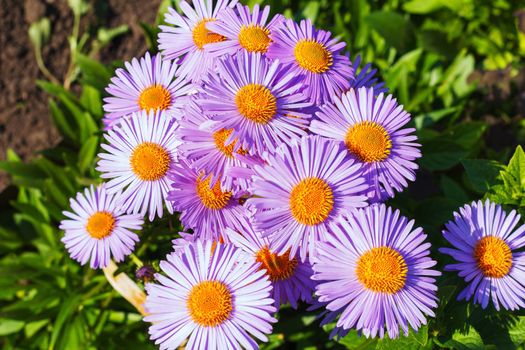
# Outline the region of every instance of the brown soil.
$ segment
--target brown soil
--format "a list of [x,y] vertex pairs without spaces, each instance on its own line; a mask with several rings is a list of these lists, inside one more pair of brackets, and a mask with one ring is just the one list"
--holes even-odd
[[[50,40],[43,49],[44,60],[49,70],[62,82],[69,62],[69,47],[66,39],[71,34],[73,23],[73,15],[65,0],[0,0],[0,160],[4,159],[8,148],[14,149],[17,154],[26,159],[35,153],[59,142],[59,135],[53,126],[49,117],[48,102],[49,96],[35,85],[36,79],[45,79],[37,67],[33,48],[27,33],[30,24],[44,16],[49,18],[52,26]],[[126,23],[130,30],[101,51],[98,58],[105,64],[115,60],[128,60],[132,57],[142,55],[147,48],[143,33],[138,22],[154,23],[161,0],[142,1],[138,0],[90,0],[90,11],[81,20],[81,33],[86,31],[95,32],[98,27],[112,28]],[[5,187],[8,180],[6,175],[0,172],[0,193]]]

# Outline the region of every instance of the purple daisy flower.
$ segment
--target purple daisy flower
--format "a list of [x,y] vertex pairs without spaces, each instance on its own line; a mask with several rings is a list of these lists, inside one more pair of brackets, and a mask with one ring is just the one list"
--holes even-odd
[[343,214],[338,221],[330,226],[331,236],[327,241],[318,243],[318,254],[313,266],[314,274],[312,278],[318,282],[316,292],[321,303],[327,303],[327,310],[342,312],[336,325],[346,330],[354,327],[367,337],[384,336],[386,330],[390,338],[398,337],[401,329],[406,336],[409,332],[409,326],[416,330],[427,322],[425,315],[434,316],[432,309],[437,307],[435,276],[439,276],[440,272],[430,269],[437,263],[429,257],[430,243],[425,242],[426,237],[421,228],[413,228],[414,221],[409,221],[396,210],[395,211],[383,204],[377,204],[356,211],[352,214]]
[[323,30],[316,30],[310,20],[302,20],[299,24],[288,18],[279,28],[272,33],[272,38],[274,42],[270,47],[267,54],[270,59],[278,59],[284,64],[291,64],[294,75],[304,75],[304,81],[307,86],[305,93],[315,105],[319,105],[326,102],[330,102],[334,98],[350,88],[349,77],[353,76],[354,72],[347,56],[341,53],[346,44],[335,38],[331,38],[331,33]]
[[218,16],[218,21],[207,23],[207,28],[213,32],[223,36],[227,39],[221,42],[210,44],[206,46],[206,50],[217,56],[222,56],[227,54],[232,55],[241,50],[244,50],[251,53],[256,52],[265,54],[272,43],[271,36],[274,29],[283,21],[284,17],[279,14],[275,16],[267,23],[270,11],[270,6],[265,6],[261,12],[258,4],[255,4],[251,12],[249,6],[245,6],[237,3],[236,10],[230,8],[224,9]]
[[119,68],[115,71],[115,75],[106,89],[109,97],[104,98],[104,109],[106,113],[103,121],[107,130],[111,128],[123,117],[144,110],[148,112],[164,110],[166,114],[175,118],[180,118],[182,114],[182,108],[187,102],[187,94],[194,88],[184,78],[175,78],[177,70],[177,64],[161,60],[160,53],[152,57],[147,52],[145,56],[139,60],[135,58],[130,62],[125,63],[126,69]]
[[388,93],[388,89],[383,81],[378,83],[378,78],[376,77],[377,69],[373,68],[370,63],[366,63],[364,67],[360,68],[361,60],[361,56],[357,55],[352,63],[352,66],[354,73],[350,81],[350,88],[357,89],[361,87],[374,88],[374,92],[376,95],[382,93]]
[[201,104],[204,111],[212,117],[217,123],[216,128],[225,129],[233,129],[230,139],[238,139],[242,148],[248,150],[250,154],[259,153],[268,150],[273,151],[278,144],[289,143],[291,139],[305,135],[311,115],[304,109],[311,106],[301,91],[304,87],[303,79],[294,72],[284,67],[277,61],[272,62],[265,57],[258,53],[239,52],[234,56],[218,60],[218,74],[209,74],[204,87]]
[[396,100],[390,95],[385,97],[382,93],[376,96],[373,88],[364,88],[352,89],[340,98],[336,98],[333,104],[326,104],[316,113],[317,119],[312,121],[310,129],[313,133],[338,141],[344,145],[350,156],[363,165],[366,177],[371,186],[368,196],[372,202],[382,201],[395,195],[395,191],[401,191],[408,186],[407,180],[415,181],[415,170],[419,168],[415,162],[421,155],[414,128],[403,128],[410,120],[410,116]]
[[160,267],[164,274],[155,274],[158,284],[150,283],[145,286],[147,294],[145,308],[149,314],[143,320],[153,323],[148,330],[152,339],[163,349],[175,350],[188,338],[185,349],[238,349],[242,347],[248,349],[257,349],[258,345],[252,336],[264,342],[268,340],[266,335],[272,332],[272,324],[277,320],[271,316],[276,310],[273,305],[274,301],[271,297],[272,287],[264,270],[260,270],[260,264],[233,245],[218,244],[214,249],[212,241],[203,242],[199,240],[193,244],[186,246],[182,254],[169,254],[166,261],[160,261]]
[[255,166],[255,174],[252,187],[254,196],[246,202],[257,209],[254,215],[256,229],[271,239],[276,250],[282,254],[289,250],[291,256],[295,256],[299,249],[301,261],[305,261],[308,252],[311,260],[315,255],[315,247],[318,241],[323,241],[329,238],[327,225],[335,220],[339,214],[367,205],[366,196],[362,195],[369,188],[362,174],[361,165],[346,156],[339,143],[316,136],[307,136],[289,146],[284,144],[274,155],[269,156],[267,166]]
[[468,300],[473,299],[475,303],[481,304],[482,308],[486,308],[491,298],[495,309],[500,310],[500,303],[505,309],[513,310],[525,307],[525,252],[517,251],[525,246],[525,224],[516,228],[521,216],[513,209],[508,215],[500,206],[487,200],[484,203],[480,201],[465,205],[459,211],[454,213],[454,220],[447,223],[443,232],[443,237],[455,248],[441,248],[440,252],[452,256],[457,262],[445,266],[445,271],[458,271],[460,277],[464,278],[468,285],[458,296],[458,300]]
[[195,82],[199,82],[208,71],[214,67],[215,58],[204,48],[209,44],[223,41],[227,38],[223,36],[212,32],[207,29],[207,23],[216,21],[218,15],[223,9],[235,6],[238,0],[217,0],[214,5],[214,0],[193,0],[193,7],[185,1],[181,1],[179,5],[185,16],[181,16],[176,10],[170,7],[165,16],[165,21],[172,26],[162,25],[159,26],[161,30],[158,36],[159,48],[162,52],[164,59],[172,60],[181,59],[180,69],[177,74],[182,77],[186,77]]
[[172,170],[169,174],[172,188],[167,195],[167,200],[171,201],[174,209],[181,213],[180,220],[183,226],[187,229],[193,229],[200,239],[218,240],[223,236],[226,227],[240,227],[243,219],[246,215],[245,208],[240,204],[240,200],[231,190],[223,188],[219,181],[212,186],[210,185],[212,176],[205,175],[205,173],[199,173],[188,165],[186,161],[181,159],[179,163]]
[[121,198],[121,204],[128,213],[139,213],[144,216],[149,210],[149,218],[151,222],[156,216],[163,217],[163,203],[165,203],[169,213],[173,213],[173,209],[165,199],[169,189],[168,172],[175,163],[178,140],[174,137],[177,125],[174,120],[159,112],[154,114],[143,111],[133,114],[128,118],[122,119],[120,125],[107,132],[104,136],[108,143],[100,146],[108,153],[99,153],[100,160],[96,169],[102,173],[101,178],[111,179],[107,184],[108,192],[123,191]]
[[229,137],[233,134],[233,129],[222,129],[215,130],[213,126],[216,123],[212,121],[202,111],[196,102],[192,101],[185,110],[185,118],[181,121],[177,134],[181,141],[180,151],[198,173],[204,172],[212,175],[210,186],[214,186],[217,180],[221,178],[221,185],[226,188],[232,188],[236,190],[247,190],[249,185],[248,179],[239,178],[237,179],[229,175],[228,170],[233,167],[247,168],[250,163],[246,158],[255,158],[248,155],[246,150],[242,149],[236,139]]
[[69,199],[72,212],[66,211],[62,213],[69,218],[62,220],[59,227],[66,232],[62,240],[72,259],[84,265],[90,259],[90,267],[94,269],[107,267],[111,258],[118,262],[123,261],[125,257],[133,251],[135,244],[139,239],[137,235],[129,230],[138,230],[142,228],[143,220],[140,215],[125,215],[117,204],[117,200],[120,194],[108,194],[104,185],[95,188],[92,186],[77,194],[75,199]]
[[274,247],[272,241],[255,232],[251,223],[250,224],[247,219],[243,227],[235,230],[228,228],[226,230],[226,235],[231,243],[249,254],[261,263],[261,269],[265,269],[273,286],[273,297],[276,308],[283,304],[289,303],[295,310],[297,307],[297,302],[300,300],[310,303],[312,300],[312,294],[316,283],[310,279],[313,273],[310,263],[306,262],[302,262],[296,257],[291,257],[289,251],[283,254],[279,254]]

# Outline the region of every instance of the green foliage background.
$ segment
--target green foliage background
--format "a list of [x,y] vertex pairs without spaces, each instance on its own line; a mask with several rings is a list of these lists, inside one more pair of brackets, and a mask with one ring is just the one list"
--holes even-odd
[[[271,5],[273,13],[279,12],[296,19],[311,18],[318,27],[332,32],[346,42],[353,58],[358,54],[378,68],[379,76],[412,115],[424,151],[417,182],[390,202],[426,230],[441,268],[448,260],[436,250],[444,244],[439,231],[458,207],[473,199],[488,198],[525,214],[525,154],[519,145],[525,141],[525,122],[518,117],[518,100],[525,92],[517,77],[525,72],[525,34],[520,29],[519,12],[525,4],[510,0],[414,0],[410,1],[320,0],[249,0],[249,6],[258,2]],[[8,150],[6,161],[0,162],[0,169],[11,174],[16,197],[8,201],[7,191],[0,195],[0,348],[6,349],[154,349],[147,335],[147,326],[136,311],[109,286],[101,272],[83,268],[69,258],[60,240],[62,234],[57,227],[69,198],[86,186],[100,181],[94,168],[100,144],[103,90],[120,61],[108,68],[90,58],[95,51],[126,30],[99,28],[97,37],[92,38],[72,33],[71,48],[72,70],[67,83],[37,81],[38,85],[49,93],[50,114],[63,139],[58,146],[40,153],[26,164],[13,152]],[[424,349],[441,348],[464,349],[506,349],[525,348],[525,312],[497,312],[454,300],[464,283],[453,275],[445,273],[439,280],[439,305],[436,318],[418,332],[397,340],[372,340],[360,337],[354,332],[339,340],[328,340],[328,334],[333,324],[320,329],[314,313],[283,308],[279,314],[280,320],[264,349]],[[133,277],[138,260],[155,265],[171,248],[170,241],[180,229],[176,216],[154,222],[143,231],[134,259],[129,259],[118,268]],[[38,52],[50,36],[49,21],[44,18],[32,26],[29,34]],[[164,1],[159,11],[158,23],[141,24],[152,50],[156,50],[156,28],[167,6],[177,6],[177,1]],[[79,0],[69,0],[76,21],[89,9],[90,3]],[[486,83],[487,71],[498,70],[493,81]],[[80,86],[79,96],[68,89],[71,82]],[[491,96],[503,92],[504,98],[494,100]],[[525,29],[525,14],[520,28]]]

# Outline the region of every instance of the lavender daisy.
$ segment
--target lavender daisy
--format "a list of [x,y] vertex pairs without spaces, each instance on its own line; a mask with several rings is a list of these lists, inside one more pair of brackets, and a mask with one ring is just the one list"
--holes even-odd
[[222,128],[215,131],[213,127],[215,123],[208,118],[202,111],[196,102],[192,101],[185,110],[185,117],[181,122],[177,134],[181,141],[180,151],[198,173],[203,172],[212,175],[210,186],[214,186],[217,180],[221,178],[221,185],[226,188],[234,188],[237,190],[247,190],[249,185],[248,180],[240,178],[238,179],[228,175],[228,170],[233,167],[245,168],[249,166],[246,157],[253,158],[248,155],[246,150],[242,149],[236,139],[229,137],[233,134],[233,129],[226,129]]
[[335,220],[339,214],[367,205],[366,196],[362,195],[369,188],[362,175],[361,165],[346,156],[339,143],[316,136],[307,136],[290,146],[284,145],[273,155],[268,157],[268,166],[255,166],[255,174],[252,189],[255,196],[246,202],[257,209],[254,215],[256,229],[271,239],[277,252],[282,254],[289,250],[292,257],[300,250],[301,261],[305,261],[308,253],[312,259],[315,255],[315,247],[318,241],[323,241],[329,238],[327,225]]
[[240,50],[244,50],[248,52],[257,52],[262,54],[266,53],[272,42],[271,37],[273,31],[283,21],[284,17],[279,14],[275,16],[268,22],[270,10],[270,6],[265,6],[261,12],[259,5],[255,4],[251,13],[249,6],[245,6],[237,4],[236,11],[230,8],[223,9],[218,17],[218,21],[208,23],[207,28],[213,32],[223,36],[227,39],[221,42],[210,44],[206,46],[206,50],[217,56],[222,56],[228,54],[232,55]]
[[161,30],[158,37],[159,47],[164,58],[170,60],[181,59],[181,65],[177,74],[182,77],[186,77],[192,81],[199,82],[204,74],[214,67],[215,58],[204,48],[209,44],[224,41],[226,38],[207,29],[207,23],[216,21],[218,15],[223,9],[235,6],[238,0],[217,0],[214,4],[214,0],[193,0],[193,7],[185,1],[181,1],[179,5],[185,15],[182,16],[174,9],[170,7],[165,17],[165,21],[171,26],[163,25],[159,26]]
[[384,336],[386,330],[390,338],[397,338],[400,333],[399,328],[408,336],[409,326],[416,330],[427,322],[425,315],[434,316],[433,308],[437,307],[435,276],[439,276],[440,272],[430,269],[437,263],[429,257],[430,243],[425,242],[426,237],[421,228],[413,228],[414,221],[409,221],[396,210],[395,211],[383,204],[377,204],[356,211],[352,214],[345,214],[336,222],[330,226],[332,235],[327,241],[318,243],[318,254],[313,266],[314,274],[312,278],[318,282],[316,293],[319,297],[319,302],[326,303],[329,311],[342,311],[336,325],[346,330],[354,327],[367,337]]
[[135,58],[130,62],[125,63],[126,69],[118,68],[106,91],[111,96],[104,98],[104,109],[106,113],[103,121],[107,129],[113,127],[123,117],[143,110],[147,112],[162,111],[175,118],[180,118],[182,114],[182,108],[187,102],[187,95],[194,87],[182,78],[175,78],[177,71],[177,64],[162,60],[160,54],[151,57],[147,52],[139,61]]
[[357,89],[361,87],[374,88],[374,94],[387,93],[389,89],[386,87],[384,82],[378,82],[378,78],[376,77],[377,69],[373,68],[370,63],[366,63],[364,67],[360,68],[361,60],[361,56],[357,55],[352,63],[354,74],[351,78],[350,83],[350,88]]
[[174,131],[178,125],[170,118],[166,117],[163,113],[149,114],[144,111],[132,114],[130,118],[123,119],[120,125],[110,130],[104,135],[108,143],[100,146],[108,153],[100,153],[97,170],[101,172],[101,178],[111,179],[107,184],[108,192],[123,191],[121,200],[121,204],[128,213],[139,213],[144,216],[148,211],[150,222],[157,216],[163,217],[163,203],[165,203],[169,213],[174,213],[171,205],[165,200],[169,187],[167,174],[176,160],[177,141]]
[[289,303],[296,310],[299,299],[306,302],[311,302],[315,283],[310,279],[313,273],[310,263],[306,262],[302,262],[296,257],[290,256],[289,250],[281,255],[275,250],[274,245],[268,238],[264,238],[260,234],[255,232],[251,224],[247,220],[242,228],[235,230],[227,228],[225,232],[230,242],[255,258],[261,265],[261,269],[265,269],[273,286],[273,297],[276,308],[283,304]]
[[218,74],[209,74],[203,90],[202,109],[217,122],[216,129],[233,129],[230,140],[234,138],[238,139],[242,148],[248,150],[251,154],[268,150],[273,151],[277,145],[290,142],[290,140],[305,134],[309,123],[310,114],[304,109],[310,105],[301,91],[304,87],[304,80],[294,72],[284,67],[277,61],[272,62],[258,53],[250,54],[246,52],[240,52],[232,57],[228,56],[218,62]]
[[331,37],[331,33],[323,30],[316,30],[310,20],[303,20],[298,24],[289,18],[276,30],[272,34],[273,43],[266,54],[272,59],[278,59],[284,64],[290,64],[295,75],[305,75],[305,83],[308,87],[305,93],[313,103],[318,105],[330,101],[334,98],[350,88],[349,78],[354,74],[348,57],[341,52],[347,44]]
[[68,219],[62,220],[59,227],[66,232],[62,240],[70,254],[71,258],[79,262],[83,265],[90,261],[90,267],[94,269],[107,267],[111,258],[118,262],[123,261],[125,257],[133,251],[135,244],[139,239],[137,235],[129,230],[140,230],[144,221],[140,215],[125,215],[116,203],[120,194],[108,194],[104,185],[95,188],[92,186],[77,194],[75,198],[69,199],[72,212],[66,211],[62,212]]
[[513,209],[508,215],[500,206],[487,200],[485,202],[477,201],[463,207],[458,212],[454,212],[454,220],[447,223],[442,235],[454,248],[441,248],[440,252],[452,256],[457,262],[445,266],[446,271],[458,271],[459,276],[463,278],[468,285],[458,296],[458,300],[468,300],[473,299],[474,303],[481,304],[482,308],[486,308],[491,300],[495,308],[499,311],[500,305],[509,310],[513,310],[525,307],[525,252],[517,251],[525,246],[525,225],[516,227],[521,217]]
[[401,191],[408,186],[407,180],[415,181],[415,170],[419,167],[415,162],[421,155],[414,128],[402,128],[410,121],[410,116],[396,101],[391,95],[385,96],[382,92],[376,98],[374,88],[364,88],[352,89],[340,98],[336,98],[333,104],[324,105],[317,114],[318,120],[313,120],[309,129],[314,133],[338,141],[345,146],[350,156],[363,165],[366,178],[371,185],[368,195],[372,202],[378,202],[394,196],[395,191]]
[[186,349],[238,349],[242,347],[248,349],[257,349],[258,345],[252,336],[262,341],[268,341],[267,336],[272,330],[272,323],[277,321],[271,316],[276,310],[273,305],[274,301],[271,297],[272,288],[264,270],[260,270],[260,264],[237,248],[231,245],[216,245],[214,250],[212,241],[203,242],[199,240],[193,244],[186,246],[183,253],[168,255],[167,260],[160,262],[160,267],[164,274],[156,274],[157,284],[151,283],[146,285],[147,296],[145,306],[148,313],[144,320],[152,323],[149,330],[152,339],[163,349],[176,350],[187,338]]
[[172,188],[169,192],[167,198],[172,204],[174,209],[181,213],[180,220],[183,226],[187,229],[192,229],[201,239],[219,240],[226,227],[240,227],[243,219],[246,215],[245,209],[241,204],[235,193],[228,189],[226,189],[218,182],[211,186],[211,176],[204,173],[199,173],[187,164],[186,160],[181,160],[172,170],[169,174]]

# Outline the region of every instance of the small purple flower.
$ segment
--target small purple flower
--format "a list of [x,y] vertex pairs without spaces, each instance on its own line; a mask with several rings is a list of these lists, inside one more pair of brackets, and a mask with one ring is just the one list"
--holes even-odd
[[90,267],[94,269],[107,267],[111,258],[118,262],[123,261],[125,257],[133,251],[135,244],[139,239],[137,235],[129,230],[138,230],[142,228],[143,220],[140,215],[126,215],[116,203],[121,193],[113,194],[108,194],[104,184],[96,188],[92,186],[77,194],[75,199],[71,198],[70,203],[72,212],[64,211],[63,213],[68,219],[62,220],[59,227],[66,232],[62,240],[70,254],[71,258],[79,262],[83,265],[90,261]]
[[218,16],[217,21],[207,23],[207,28],[213,32],[221,35],[227,39],[224,41],[206,45],[206,50],[216,56],[233,55],[238,51],[243,50],[252,53],[256,52],[265,54],[272,43],[272,33],[280,24],[284,18],[282,15],[278,14],[267,24],[270,11],[270,6],[265,6],[261,12],[259,6],[255,4],[251,13],[249,6],[244,6],[237,3],[236,10],[229,8],[224,9]]
[[277,320],[271,316],[276,310],[271,296],[272,286],[265,273],[254,259],[232,245],[218,244],[214,246],[212,241],[203,242],[199,240],[187,246],[181,254],[170,254],[165,261],[160,261],[160,268],[164,274],[156,274],[157,283],[146,284],[147,294],[145,308],[148,313],[144,320],[152,323],[149,330],[152,339],[162,349],[176,349],[187,339],[185,349],[191,350],[196,349],[258,349],[258,344],[252,337],[264,342],[268,341],[267,335],[272,332],[272,324]]
[[163,113],[149,114],[144,111],[132,114],[130,118],[123,119],[120,125],[110,130],[104,135],[108,143],[100,146],[108,153],[100,153],[97,170],[101,172],[101,178],[111,179],[107,184],[107,191],[113,193],[119,191],[124,191],[119,202],[128,213],[139,213],[144,216],[148,211],[150,222],[157,216],[163,217],[163,203],[166,203],[166,207],[169,213],[173,213],[173,209],[165,198],[169,189],[168,172],[176,161],[178,141],[175,136],[176,123],[172,118],[166,117]]
[[525,225],[517,226],[521,216],[513,210],[508,214],[498,205],[487,200],[485,202],[479,201],[463,206],[459,211],[454,213],[454,220],[447,223],[442,235],[454,248],[441,248],[440,252],[450,255],[457,262],[445,266],[445,271],[458,271],[459,276],[463,278],[468,285],[458,296],[458,300],[468,300],[473,299],[474,303],[481,304],[482,308],[486,308],[491,300],[496,310],[500,310],[500,305],[507,310],[514,310],[525,307],[525,253],[520,251],[525,245]]
[[311,132],[340,142],[352,158],[363,165],[366,179],[371,185],[368,197],[373,202],[378,202],[394,196],[396,191],[401,191],[408,186],[407,180],[415,181],[415,170],[419,168],[415,162],[421,155],[414,128],[403,128],[410,120],[410,116],[396,100],[390,95],[386,96],[382,93],[376,96],[373,88],[352,89],[340,98],[336,98],[333,104],[325,104],[317,114],[317,119],[313,120],[310,127]]
[[230,140],[237,139],[242,149],[248,150],[250,154],[260,154],[266,150],[273,151],[279,144],[288,143],[293,139],[305,135],[311,115],[304,109],[311,106],[301,91],[305,87],[303,79],[294,72],[285,68],[277,61],[272,62],[260,54],[256,53],[239,52],[234,56],[228,56],[218,62],[218,74],[209,74],[204,85],[201,103],[203,109],[216,123],[215,129],[233,129]]
[[234,192],[221,186],[220,182],[216,182],[213,186],[210,185],[212,176],[204,173],[199,173],[187,164],[189,163],[182,159],[172,170],[169,174],[172,188],[167,195],[167,200],[171,202],[175,210],[181,213],[180,220],[185,229],[193,229],[195,233],[199,238],[212,240],[218,240],[224,238],[224,234],[226,227],[239,227],[246,214],[245,208],[240,204],[239,199]]
[[365,193],[369,189],[362,174],[361,165],[346,156],[339,143],[316,136],[307,136],[290,145],[282,145],[274,155],[269,156],[265,166],[256,166],[252,189],[254,197],[248,199],[247,204],[257,208],[254,217],[255,227],[272,241],[277,251],[282,254],[289,250],[292,257],[300,250],[301,261],[306,261],[307,255],[314,259],[317,242],[328,239],[327,225],[343,213],[367,205]]
[[280,27],[273,32],[272,38],[273,42],[268,51],[267,56],[272,59],[278,59],[284,64],[292,66],[293,73],[297,75],[305,75],[304,82],[307,87],[305,93],[314,104],[319,105],[328,102],[350,88],[350,83],[349,79],[354,73],[348,57],[341,52],[347,44],[331,37],[331,33],[323,30],[316,30],[310,20],[302,20],[299,24],[289,19],[284,21]]
[[374,88],[374,92],[376,95],[382,93],[388,93],[388,89],[383,81],[378,83],[378,78],[376,77],[377,69],[373,68],[370,63],[366,63],[364,67],[360,68],[361,60],[361,56],[357,55],[352,63],[352,67],[354,72],[350,82],[350,87],[356,90],[361,87]]
[[155,270],[152,266],[148,265],[141,266],[143,267],[138,268],[135,274],[136,279],[137,279],[141,280],[145,282],[149,282],[153,280],[154,275],[156,271]]
[[[398,338],[401,329],[406,336],[409,332],[409,324],[415,331],[427,322],[425,315],[434,316],[432,309],[437,307],[435,276],[439,276],[440,272],[430,269],[437,263],[429,257],[430,243],[425,242],[426,237],[421,228],[413,228],[414,221],[409,221],[396,210],[395,211],[383,204],[377,204],[341,216],[338,221],[330,225],[331,238],[318,244],[318,253],[313,266],[314,274],[312,278],[318,282],[316,290],[320,303],[325,303],[328,311],[341,313],[336,326],[345,330],[355,327],[367,337],[383,337],[386,331],[390,338]],[[334,314],[329,312],[328,317],[334,318]]]
[[106,89],[109,97],[104,98],[104,109],[105,113],[104,122],[106,129],[113,127],[124,117],[143,110],[147,112],[163,111],[167,115],[179,119],[182,114],[182,108],[187,102],[187,95],[194,87],[184,79],[175,77],[177,70],[177,64],[162,61],[160,54],[151,57],[147,52],[139,61],[135,58],[130,62],[125,63],[126,69],[119,68],[115,71],[115,75]]
[[316,283],[310,279],[313,273],[310,263],[306,262],[302,262],[296,257],[290,256],[289,252],[280,255],[276,250],[272,241],[255,232],[251,223],[247,219],[245,223],[242,227],[235,230],[228,228],[226,230],[226,235],[231,243],[244,251],[261,263],[261,268],[265,269],[273,286],[273,297],[276,308],[284,304],[289,303],[296,310],[299,299],[309,303],[312,301],[312,294]]
[[181,141],[180,150],[183,156],[190,162],[192,167],[199,173],[204,172],[212,175],[210,186],[214,186],[216,181],[220,179],[223,187],[238,191],[242,190],[247,191],[249,186],[248,179],[229,177],[229,169],[233,167],[245,168],[249,167],[250,158],[255,158],[247,154],[247,151],[240,147],[240,143],[230,137],[233,133],[233,129],[222,129],[215,130],[214,125],[217,124],[204,114],[196,102],[192,100],[185,110],[185,116],[180,122],[180,126],[177,132],[178,137]]
[[175,60],[180,59],[180,68],[177,74],[182,77],[186,77],[193,82],[200,82],[201,78],[210,70],[214,68],[215,58],[205,49],[209,44],[223,41],[227,38],[223,36],[212,32],[207,29],[207,23],[216,21],[218,15],[223,9],[236,6],[237,0],[193,0],[193,8],[187,1],[181,1],[179,5],[185,16],[182,16],[174,9],[170,7],[165,16],[165,22],[171,25],[160,25],[161,32],[158,37],[159,47],[164,58],[168,60]]

